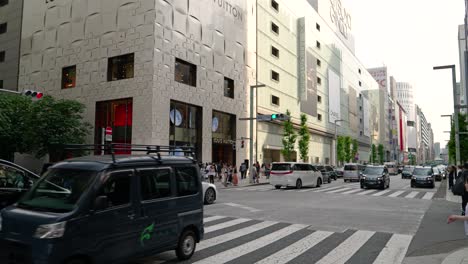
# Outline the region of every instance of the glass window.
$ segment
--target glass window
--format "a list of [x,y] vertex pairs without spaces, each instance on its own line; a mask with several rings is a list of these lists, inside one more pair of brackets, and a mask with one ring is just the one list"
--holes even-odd
[[318,41],[316,41],[316,46],[319,50],[321,47],[321,43]]
[[197,69],[196,65],[190,63],[177,58],[176,57],[175,68],[175,81],[188,85],[196,87],[197,76]]
[[7,29],[7,23],[4,23],[0,24],[0,34],[6,33]]
[[181,196],[195,195],[198,191],[198,183],[200,179],[199,178],[196,169],[192,167],[177,167],[176,169],[177,187],[178,195]]
[[224,95],[225,97],[234,98],[234,80],[230,79],[226,77],[224,79]]
[[322,98],[323,97],[319,96],[317,98],[318,103],[321,103],[322,102]]
[[3,188],[26,188],[28,185],[28,179],[23,172],[11,167],[7,166],[0,166],[0,189]]
[[132,53],[133,54],[129,54],[113,57],[108,59],[108,81],[113,81],[131,78],[135,77],[134,76],[134,54]]
[[321,31],[319,30],[321,29],[319,24],[317,23],[316,22],[316,27],[317,31]]
[[7,5],[9,2],[9,0],[0,0],[0,7]]
[[107,196],[109,205],[109,207],[114,207],[124,205],[130,203],[130,191],[132,171],[124,171],[112,173],[101,188],[97,196]]
[[0,62],[4,62],[5,60],[5,51],[0,51]]
[[317,66],[320,67],[321,67],[321,60],[319,59],[317,59]]
[[287,163],[277,163],[272,165],[272,170],[275,171],[287,171],[291,170],[291,165]]
[[345,165],[344,170],[347,171],[357,171],[358,169],[359,168],[355,165]]
[[279,51],[276,47],[272,46],[271,49],[271,54],[275,57],[279,58]]
[[152,169],[150,170],[143,170],[139,171],[141,178],[141,191],[143,200],[149,200],[163,198],[171,196],[171,169]]
[[274,1],[276,0],[271,0],[271,7],[277,11],[279,11],[279,6],[278,2]]
[[38,184],[20,200],[19,207],[31,209],[38,209],[42,211],[61,212],[68,212],[73,210],[77,205],[77,203],[82,195],[88,187],[97,173],[93,171],[70,169],[49,169],[43,176]]
[[272,95],[271,103],[274,105],[278,106],[280,105],[280,101],[279,97],[275,96]]
[[279,73],[275,71],[272,70],[271,73],[271,78],[274,80],[279,82],[280,78]]
[[271,23],[271,29],[274,33],[279,34],[279,26],[272,22]]
[[76,86],[76,65],[73,66],[65,67],[62,69],[62,89],[73,88]]
[[320,114],[319,113],[317,119],[318,117],[318,121],[322,121],[322,115]]

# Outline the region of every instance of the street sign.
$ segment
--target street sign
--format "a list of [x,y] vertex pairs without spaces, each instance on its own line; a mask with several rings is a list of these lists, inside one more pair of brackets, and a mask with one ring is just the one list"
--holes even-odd
[[112,127],[108,126],[107,126],[105,130],[105,141],[112,141]]
[[272,119],[271,115],[262,115],[258,114],[256,120],[260,122],[272,121]]

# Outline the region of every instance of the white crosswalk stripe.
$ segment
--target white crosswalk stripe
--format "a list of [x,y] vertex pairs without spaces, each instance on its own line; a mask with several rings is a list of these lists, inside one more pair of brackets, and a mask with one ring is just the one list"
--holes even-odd
[[324,192],[335,189],[342,188],[344,187],[340,186],[334,186],[336,187],[331,187],[325,188],[321,187],[323,188],[319,188],[315,191],[313,192]]
[[355,189],[348,191],[341,193],[342,194],[350,194],[354,193],[359,192],[362,190],[360,189]]
[[413,198],[418,194],[420,193],[416,191],[412,191],[412,192],[405,196],[405,198]]
[[205,228],[205,233],[207,233],[215,231],[222,229],[239,224],[249,221],[251,220],[249,219],[244,218],[240,218],[238,219],[232,220],[230,221],[215,225],[211,226]]
[[427,200],[431,200],[434,195],[434,192],[427,192],[422,198],[422,199]]
[[381,191],[374,194],[371,195],[373,196],[382,196],[382,195],[390,192],[393,191],[389,189],[387,190]]
[[377,190],[368,190],[364,191],[356,194],[359,195],[364,195],[372,193],[376,191]]
[[339,189],[331,191],[325,192],[328,193],[337,193],[341,192],[352,189],[350,188],[343,188]]
[[388,197],[396,197],[402,194],[403,193],[405,192],[403,191],[398,191],[396,192],[395,192],[389,195]]
[[[196,251],[189,263],[201,263],[205,264],[234,262],[239,263],[274,264],[285,264],[291,261],[305,263],[304,254],[314,254],[315,250],[322,250],[321,257],[313,262],[320,264],[343,264],[351,260],[355,262],[357,254],[364,256],[372,255],[372,259],[361,259],[360,264],[401,264],[412,239],[412,235],[391,234],[362,230],[350,230],[344,233],[336,233],[329,231],[316,231],[308,230],[310,226],[299,224],[288,224],[271,221],[254,221],[250,219],[240,218],[232,220],[225,216],[207,216],[204,220],[205,222],[224,221],[224,229],[219,223],[210,227],[216,227],[208,232],[208,238],[197,244]],[[145,260],[144,264],[157,264],[171,262],[177,257],[171,250]],[[381,242],[378,247],[369,246],[370,239],[375,235],[384,236],[386,240]],[[233,230],[234,223],[246,223]],[[219,246],[226,248],[222,250],[218,249]],[[215,228],[219,232],[213,234]],[[344,235],[349,232],[353,234]],[[257,251],[261,256],[257,256]],[[250,260],[251,255],[254,259]]]

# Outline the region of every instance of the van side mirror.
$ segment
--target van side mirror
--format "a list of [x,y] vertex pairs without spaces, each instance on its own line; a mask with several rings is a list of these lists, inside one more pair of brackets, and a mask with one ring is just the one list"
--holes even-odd
[[94,202],[94,209],[97,210],[103,210],[107,208],[108,206],[108,197],[106,196],[97,196]]

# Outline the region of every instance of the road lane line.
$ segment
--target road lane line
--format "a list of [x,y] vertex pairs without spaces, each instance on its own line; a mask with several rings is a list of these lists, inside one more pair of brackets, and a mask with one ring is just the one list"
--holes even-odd
[[327,255],[317,262],[315,264],[343,264],[351,258],[375,233],[371,231],[365,231],[359,230],[352,235],[338,246],[327,254]]
[[341,193],[342,194],[350,194],[355,193],[361,191],[361,189],[355,189]]
[[319,243],[323,240],[330,236],[334,232],[317,231],[300,240],[293,244],[262,260],[255,263],[258,264],[284,264],[292,260],[306,251]]
[[405,196],[404,198],[413,198],[418,194],[420,193],[416,191],[412,191],[412,192]]
[[426,193],[422,198],[422,199],[427,200],[431,200],[435,193],[433,192],[426,192]]
[[402,263],[412,239],[412,236],[406,235],[395,234],[391,238],[373,263],[374,264],[397,264]]
[[343,189],[339,189],[331,191],[325,192],[330,194],[333,193],[338,193],[344,191],[352,189],[350,188],[341,188]]
[[311,189],[306,189],[298,191],[299,192],[308,192],[316,190],[315,188],[309,188]]
[[369,190],[362,192],[356,194],[359,195],[364,195],[377,191],[375,190]]
[[392,191],[393,190],[388,189],[388,190],[381,191],[374,194],[371,195],[373,196],[382,196],[382,195]]
[[330,187],[322,189],[318,188],[320,189],[313,191],[316,192],[324,192],[335,189],[342,188],[344,187],[342,186],[337,186],[333,187]]
[[247,235],[274,225],[278,223],[279,222],[270,221],[266,221],[251,226],[234,231],[220,236],[214,237],[210,239],[204,240],[201,241],[199,245],[197,245],[197,251],[198,251],[214,246],[224,243],[228,241],[236,239],[245,235]]
[[206,223],[221,219],[228,218],[225,216],[210,216],[212,217],[208,217],[203,219],[204,223]]
[[394,193],[393,193],[387,197],[396,197],[400,195],[406,191],[398,191]]
[[249,221],[251,221],[251,219],[243,218],[238,218],[240,219],[235,219],[230,221],[224,222],[223,223],[211,226],[205,228],[205,234],[211,232],[229,227],[239,224]]
[[250,253],[279,240],[289,235],[307,227],[306,225],[294,224],[257,239],[239,246],[204,259],[196,262],[193,264],[210,264],[215,263],[220,264],[228,262],[241,256]]

